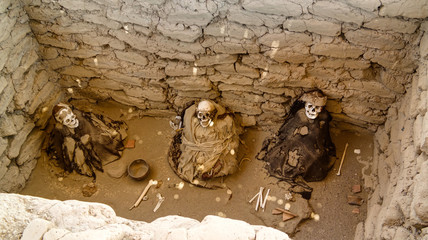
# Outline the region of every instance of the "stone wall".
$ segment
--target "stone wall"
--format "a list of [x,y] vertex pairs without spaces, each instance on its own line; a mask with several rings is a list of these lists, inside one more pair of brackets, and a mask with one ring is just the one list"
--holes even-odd
[[420,53],[421,57],[417,74],[414,78],[412,85],[407,89],[407,94],[398,102],[390,107],[385,125],[379,128],[375,136],[375,147],[374,160],[370,165],[371,174],[365,178],[365,186],[372,190],[368,205],[368,216],[366,222],[360,224],[356,239],[428,239],[428,133],[428,22],[426,21],[420,28],[424,32],[421,43]]
[[3,0],[0,4],[0,192],[17,191],[23,187],[37,161],[43,138],[43,132],[33,129],[37,126],[43,126],[47,121],[49,108],[43,108],[49,105],[50,99],[59,98],[59,85],[55,83],[54,73],[50,71],[40,62],[37,42],[29,26],[29,19],[19,1]]
[[244,126],[270,126],[280,124],[292,101],[306,90],[319,87],[329,98],[327,108],[340,126],[355,125],[375,131],[377,126],[385,122],[389,106],[403,95],[417,67],[418,49],[421,33],[419,27],[422,20],[428,16],[428,2],[421,0],[398,1],[394,0],[337,1],[289,0],[199,0],[150,0],[146,1],[112,0],[23,0],[30,20],[30,26],[42,48],[43,61],[61,75],[62,86],[68,89],[69,97],[88,97],[99,100],[113,99],[118,102],[141,109],[147,114],[173,114],[181,109],[189,101],[202,98],[216,99],[242,117]]

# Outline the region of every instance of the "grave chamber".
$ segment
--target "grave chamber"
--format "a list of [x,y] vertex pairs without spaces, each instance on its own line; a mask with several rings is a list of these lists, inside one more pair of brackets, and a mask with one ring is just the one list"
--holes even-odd
[[243,127],[254,127],[274,132],[281,124],[295,99],[311,89],[320,89],[328,98],[326,108],[334,118],[331,127],[345,130],[370,132],[374,134],[374,147],[373,160],[368,167],[372,173],[364,181],[364,187],[369,190],[367,219],[357,227],[362,238],[404,239],[414,235],[428,236],[428,185],[428,113],[428,3],[422,0],[312,1],[255,0],[199,1],[161,0],[134,1],[122,0],[2,0],[0,5],[0,187],[2,192],[17,193],[23,188],[38,160],[45,136],[44,131],[56,103],[70,99],[88,99],[92,101],[112,101],[134,108],[144,115],[160,117],[175,116],[191,100],[212,99],[227,107],[237,115]]

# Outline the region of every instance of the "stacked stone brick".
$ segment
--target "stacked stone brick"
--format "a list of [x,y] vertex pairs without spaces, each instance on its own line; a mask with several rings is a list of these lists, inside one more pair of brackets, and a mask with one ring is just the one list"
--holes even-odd
[[0,2],[0,191],[17,191],[23,187],[35,166],[39,157],[44,134],[36,126],[43,127],[46,123],[49,114],[47,114],[50,105],[61,97],[59,85],[55,83],[55,74],[40,62],[38,44],[30,28],[28,17],[19,1],[6,0]]
[[366,178],[365,185],[372,190],[368,205],[368,216],[366,221],[359,226],[358,239],[424,239],[428,237],[428,156],[428,115],[427,111],[428,103],[428,25],[425,21],[421,28],[424,32],[420,45],[420,55],[421,59],[417,73],[402,100],[389,107],[386,124],[379,128],[375,136],[375,157],[370,167],[373,174]]
[[378,125],[385,123],[388,107],[401,96],[417,67],[417,50],[421,32],[418,28],[426,15],[427,4],[423,1],[404,1],[401,6],[394,1],[369,0],[365,1],[298,1],[266,0],[192,1],[170,0],[157,1],[83,0],[33,1],[27,0],[25,8],[31,20],[30,25],[43,49],[42,59],[53,69],[62,75],[62,87],[74,88],[72,97],[88,97],[105,100],[110,99],[138,108],[149,114],[172,114],[183,107],[189,101],[204,98],[216,99],[241,116],[245,126],[277,126],[285,115],[292,99],[309,89],[319,88],[329,96],[328,109],[341,127],[355,125],[375,131]]

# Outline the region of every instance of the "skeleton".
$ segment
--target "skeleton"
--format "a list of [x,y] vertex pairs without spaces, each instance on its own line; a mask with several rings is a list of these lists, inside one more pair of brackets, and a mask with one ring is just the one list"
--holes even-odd
[[183,179],[192,183],[192,184],[209,188],[220,185],[215,183],[219,177],[234,173],[238,167],[238,162],[236,154],[239,144],[239,135],[241,131],[239,124],[236,123],[232,113],[228,112],[225,108],[214,102],[209,100],[204,100],[187,108],[182,115],[183,123],[183,128],[176,135],[170,149],[169,155],[170,164],[174,171]]
[[199,103],[197,107],[196,113],[199,120],[200,125],[205,128],[206,127],[211,126],[214,124],[213,119],[215,116],[217,111],[216,108],[212,102],[205,100]]
[[271,175],[288,182],[293,186],[303,187],[303,192],[308,192],[310,196],[311,189],[300,179],[302,178],[307,181],[319,181],[324,179],[332,165],[334,159],[329,157],[335,155],[335,147],[331,140],[329,132],[329,122],[332,118],[324,108],[328,99],[319,91],[312,91],[302,95],[293,105],[288,116],[276,135],[271,139],[267,140],[257,158],[267,162],[266,167]]
[[74,170],[83,175],[91,176],[95,178],[95,169],[103,172],[103,166],[120,158],[123,147],[122,141],[126,136],[126,125],[122,122],[118,121],[114,121],[104,116],[72,109],[66,104],[60,103],[53,107],[52,115],[56,121],[51,132],[49,145],[47,152],[52,158],[57,160],[58,164],[66,171],[71,172]]
[[327,97],[323,95],[319,92],[318,91],[314,91],[309,93],[304,94],[301,98],[302,99],[300,100],[305,102],[305,113],[308,118],[312,120],[317,118],[318,116],[321,112],[324,106],[326,105]]
[[77,119],[75,114],[74,114],[69,106],[65,104],[61,103],[57,105],[56,108],[59,108],[54,116],[57,121],[61,123],[65,126],[72,129],[76,128],[79,124],[79,120]]

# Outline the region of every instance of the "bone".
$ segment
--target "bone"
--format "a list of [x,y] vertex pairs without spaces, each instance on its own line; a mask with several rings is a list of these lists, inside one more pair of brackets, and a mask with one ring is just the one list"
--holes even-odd
[[165,199],[165,197],[163,197],[159,192],[156,196],[158,197],[158,201],[154,209],[153,208],[153,212],[156,212],[158,210],[162,203]]
[[263,210],[264,211],[267,199],[269,195],[270,189],[268,189],[262,204],[261,203],[261,207]]
[[348,146],[348,143],[346,143],[344,151],[342,157],[341,161],[337,174],[337,176],[340,176],[341,174],[341,170],[344,160]]
[[258,211],[259,206],[261,206],[263,199],[263,193],[264,187],[260,187],[259,193],[257,195],[257,201],[255,209],[255,211]]
[[129,209],[130,210],[132,210],[134,208],[138,207],[138,206],[143,199],[147,193],[151,186],[159,184],[158,183],[158,181],[151,179],[141,194],[138,199]]

